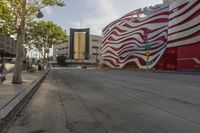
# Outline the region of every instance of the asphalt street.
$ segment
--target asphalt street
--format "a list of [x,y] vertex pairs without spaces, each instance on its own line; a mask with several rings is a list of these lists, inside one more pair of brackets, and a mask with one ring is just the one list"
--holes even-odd
[[8,133],[200,133],[200,75],[173,74],[145,72],[123,71],[109,70],[111,71],[93,70],[61,70],[52,70],[48,75],[39,89],[24,109],[9,128]]

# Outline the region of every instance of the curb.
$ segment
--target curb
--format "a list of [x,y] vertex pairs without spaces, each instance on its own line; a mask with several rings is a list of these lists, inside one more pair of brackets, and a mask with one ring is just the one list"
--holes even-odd
[[8,127],[9,124],[16,116],[24,107],[27,104],[34,94],[36,92],[43,81],[48,73],[49,73],[50,69],[47,69],[45,72],[45,74],[41,76],[41,77],[34,81],[33,82],[29,87],[17,96],[11,101],[2,109],[0,111],[0,133],[1,133],[5,132]]
[[178,74],[191,75],[200,75],[200,72],[195,72],[197,73],[193,72],[184,72],[172,71],[173,72],[169,71],[155,71],[155,73],[161,73],[174,74]]
[[142,72],[156,73],[160,73],[173,74],[177,74],[192,75],[200,75],[200,72],[198,71],[190,72],[189,70],[188,72],[186,71],[187,72],[183,71],[166,71],[162,70],[164,71],[156,70],[147,70],[149,71],[142,69],[127,69],[121,68],[123,69],[119,68],[121,69],[117,68],[118,69],[114,68],[115,69],[110,68],[108,69],[101,69],[99,70],[110,71],[117,71],[115,70],[120,71],[127,71]]

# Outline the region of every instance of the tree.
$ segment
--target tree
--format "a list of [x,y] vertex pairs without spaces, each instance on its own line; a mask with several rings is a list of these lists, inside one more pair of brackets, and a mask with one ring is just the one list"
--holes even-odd
[[58,63],[58,65],[63,66],[65,66],[65,62],[66,58],[64,55],[61,55],[56,58]]
[[[23,55],[24,51],[23,48],[25,35],[26,31],[26,27],[29,26],[30,22],[35,18],[37,17],[41,17],[41,9],[47,6],[64,6],[64,2],[60,0],[1,0],[6,2],[6,9],[7,9],[12,12],[11,13],[14,18],[15,22],[15,25],[14,25],[17,36],[16,58],[15,66],[15,70],[13,76],[13,80],[11,81],[15,84],[19,84],[22,83],[21,73],[22,71],[22,64],[24,53]],[[2,14],[3,17],[6,17],[4,16],[6,15]]]
[[49,47],[50,46],[54,45],[67,41],[67,34],[61,27],[56,25],[57,24],[53,24],[53,22],[49,21],[38,21],[40,22],[33,21],[29,26],[26,36],[26,42],[27,46],[31,49],[35,49],[36,48],[45,59],[46,56],[44,50],[44,49]]
[[0,34],[8,35],[12,34],[13,30],[14,30],[14,26],[12,26],[14,23],[14,18],[11,11],[8,7],[8,2],[5,0],[1,0],[0,3]]

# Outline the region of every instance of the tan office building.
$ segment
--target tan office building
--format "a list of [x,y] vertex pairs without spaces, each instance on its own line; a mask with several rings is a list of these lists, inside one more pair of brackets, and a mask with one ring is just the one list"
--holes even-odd
[[62,55],[66,56],[66,62],[71,63],[95,63],[100,61],[101,59],[100,52],[102,41],[102,37],[100,36],[94,35],[90,35],[89,33],[89,29],[71,29],[70,32],[70,36],[68,42],[60,44],[53,47],[53,58],[56,63],[56,57],[60,55]]

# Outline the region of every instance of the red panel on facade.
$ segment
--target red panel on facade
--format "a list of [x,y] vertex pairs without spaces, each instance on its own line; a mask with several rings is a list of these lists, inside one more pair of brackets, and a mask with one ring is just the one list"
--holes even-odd
[[168,70],[185,69],[200,69],[200,43],[195,43],[197,44],[187,45],[176,47],[168,48],[163,56],[160,60],[158,64],[156,66],[157,69]]
[[200,69],[200,43],[196,44],[190,45],[181,46],[177,48],[177,57],[178,69]]
[[158,64],[156,66],[157,69],[170,70],[176,70],[177,68],[177,48],[175,47],[171,48],[168,48],[165,52],[163,56],[160,60]]

